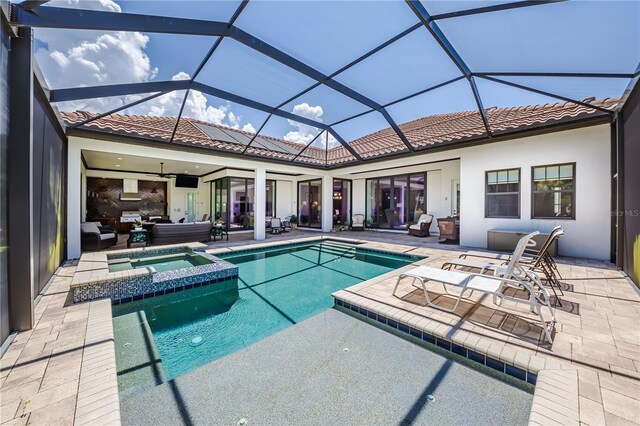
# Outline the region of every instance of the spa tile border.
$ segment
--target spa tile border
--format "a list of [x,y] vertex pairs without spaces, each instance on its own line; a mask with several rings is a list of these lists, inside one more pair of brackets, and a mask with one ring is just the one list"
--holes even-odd
[[[89,253],[82,256],[78,265],[82,270],[74,274],[71,288],[74,303],[106,298],[110,299],[113,304],[119,304],[207,285],[216,284],[220,286],[220,290],[225,290],[231,286],[237,286],[237,282],[233,279],[238,277],[238,267],[224,260],[205,252],[206,245],[198,243],[192,243],[148,248],[137,248],[112,252],[96,253]],[[194,252],[199,256],[205,257],[215,263],[171,271],[157,272],[152,268],[112,272],[108,272],[108,260],[141,257]],[[218,283],[228,282],[223,285]]]

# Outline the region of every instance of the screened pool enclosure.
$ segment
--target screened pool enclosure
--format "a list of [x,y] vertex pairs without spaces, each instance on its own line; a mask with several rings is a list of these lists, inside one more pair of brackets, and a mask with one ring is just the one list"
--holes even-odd
[[[432,145],[425,142],[425,127],[412,125],[413,119],[460,111],[472,129],[457,137],[472,140],[498,137],[514,131],[494,108],[564,102],[612,116],[617,112],[595,100],[625,97],[640,71],[640,3],[633,1],[410,1],[376,2],[153,2],[123,1],[106,11],[95,2],[78,2],[79,9],[63,7],[64,2],[28,1],[11,5],[12,25],[35,28],[34,53],[47,84],[49,100],[62,111],[83,113],[65,115],[72,133],[87,130],[118,133],[118,122],[137,115],[166,117],[152,141],[165,144],[194,145],[206,134],[217,142],[206,147],[236,155],[266,157],[272,160],[324,168],[330,168],[429,149]],[[161,68],[120,72],[118,64],[94,60],[89,52],[130,37],[153,53],[159,49],[169,61]]]

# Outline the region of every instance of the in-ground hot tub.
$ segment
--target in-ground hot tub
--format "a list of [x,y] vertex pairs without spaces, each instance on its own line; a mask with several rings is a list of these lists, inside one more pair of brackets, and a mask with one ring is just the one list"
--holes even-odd
[[200,243],[183,244],[82,254],[71,284],[74,303],[103,298],[110,298],[114,304],[128,302],[207,285],[216,284],[216,289],[225,290],[227,286],[237,286],[238,267],[203,251],[208,247]]

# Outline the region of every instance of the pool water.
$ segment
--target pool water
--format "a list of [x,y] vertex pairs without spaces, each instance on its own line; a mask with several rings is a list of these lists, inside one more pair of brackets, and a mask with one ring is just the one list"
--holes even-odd
[[[367,252],[355,246],[330,242],[321,242],[313,244],[241,255],[220,256],[239,267],[238,289],[215,293],[215,285],[203,287],[135,302],[114,306],[114,317],[143,309],[159,352],[166,375],[169,380],[202,365],[230,354],[334,306],[331,293],[406,265],[420,258],[407,257]],[[126,356],[119,348],[118,355]],[[135,351],[135,345],[130,345],[130,350]]]
[[170,255],[153,257],[137,259],[133,259],[128,262],[113,263],[109,265],[109,272],[115,272],[141,268],[152,267],[158,272],[162,272],[187,268],[214,263],[212,261],[202,256],[182,253],[183,254]]

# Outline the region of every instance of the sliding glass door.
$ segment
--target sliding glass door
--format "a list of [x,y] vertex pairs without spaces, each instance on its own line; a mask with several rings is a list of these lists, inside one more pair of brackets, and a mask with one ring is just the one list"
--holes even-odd
[[426,176],[423,172],[419,174],[401,175],[371,179],[366,180],[366,217],[369,224],[375,227],[390,229],[405,229],[411,224],[416,223],[421,214],[425,212],[425,188]]
[[298,182],[298,226],[314,228],[321,228],[322,224],[321,220],[322,202],[321,196],[322,194],[322,181],[319,179],[315,180],[303,181]]
[[351,181],[344,179],[333,179],[333,225],[345,225],[351,222]]
[[[212,182],[211,191],[212,217],[214,221],[221,221],[227,231],[254,229],[255,180],[250,178],[225,177]],[[271,217],[275,214],[276,191],[276,181],[267,179],[265,191],[265,217]]]

